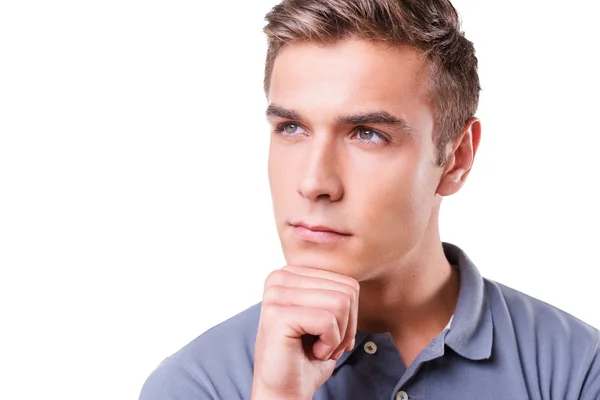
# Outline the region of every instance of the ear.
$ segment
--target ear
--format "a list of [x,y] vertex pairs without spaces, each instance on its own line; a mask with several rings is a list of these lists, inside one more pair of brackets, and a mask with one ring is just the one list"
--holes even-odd
[[448,144],[446,150],[446,163],[443,168],[444,169],[437,190],[437,194],[444,196],[448,196],[456,193],[464,184],[470,172],[480,142],[481,134],[481,124],[478,118],[473,117],[467,121],[463,130],[460,135]]

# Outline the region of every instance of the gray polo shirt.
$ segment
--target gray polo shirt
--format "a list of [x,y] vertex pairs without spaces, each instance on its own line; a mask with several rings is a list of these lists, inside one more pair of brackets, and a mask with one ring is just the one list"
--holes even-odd
[[[460,279],[459,298],[451,324],[445,329],[423,350],[409,367],[405,367],[390,335],[358,332],[354,349],[346,353],[338,360],[333,374],[314,395],[313,400],[447,400],[451,399],[472,400],[538,400],[600,400],[600,332],[563,311],[495,282],[483,278],[466,254],[456,246],[444,242],[444,250],[449,261],[459,269]],[[253,371],[253,350],[260,311],[259,303],[212,328],[163,361],[148,377],[141,391],[140,400],[250,400]]]

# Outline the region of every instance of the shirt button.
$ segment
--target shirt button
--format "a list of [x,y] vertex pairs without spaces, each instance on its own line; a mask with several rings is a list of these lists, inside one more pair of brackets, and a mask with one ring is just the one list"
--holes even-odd
[[377,345],[373,341],[369,341],[364,344],[364,349],[366,353],[371,354],[375,354],[377,350]]
[[398,391],[395,397],[396,400],[408,400],[409,398],[407,393],[403,391]]

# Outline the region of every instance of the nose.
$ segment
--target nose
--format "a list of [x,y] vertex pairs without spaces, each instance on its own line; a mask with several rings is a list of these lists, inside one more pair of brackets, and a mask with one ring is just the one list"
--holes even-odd
[[321,199],[328,199],[333,202],[338,201],[342,198],[344,192],[339,170],[341,168],[339,156],[336,150],[336,145],[334,140],[323,137],[320,139],[314,138],[309,146],[307,146],[307,152],[305,156],[304,172],[301,176],[297,191],[303,198],[313,201]]

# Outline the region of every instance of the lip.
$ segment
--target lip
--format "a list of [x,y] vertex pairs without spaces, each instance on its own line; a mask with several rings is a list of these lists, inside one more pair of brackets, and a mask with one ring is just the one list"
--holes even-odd
[[302,222],[292,223],[291,224],[294,234],[300,239],[306,241],[316,243],[336,243],[345,240],[351,236],[349,233],[342,231],[336,231],[335,229],[321,225],[312,225]]

